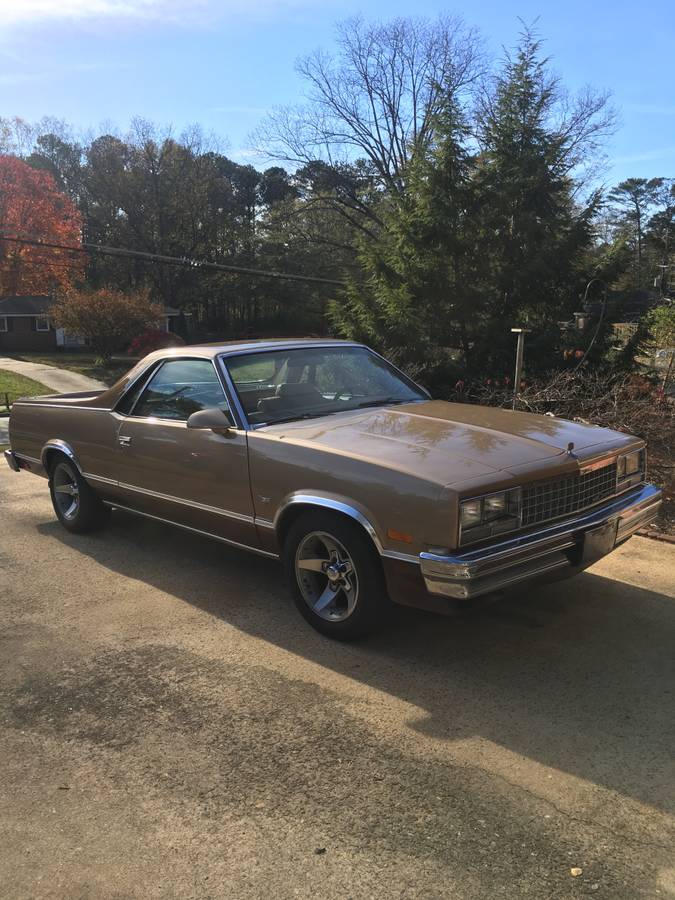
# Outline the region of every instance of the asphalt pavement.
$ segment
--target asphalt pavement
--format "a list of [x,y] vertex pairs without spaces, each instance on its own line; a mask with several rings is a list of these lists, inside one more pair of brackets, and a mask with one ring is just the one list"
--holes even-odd
[[277,564],[120,512],[107,530],[92,536],[69,535],[53,518],[45,480],[1,469],[0,480],[0,897],[99,900],[167,898],[571,898],[591,896],[614,900],[675,897],[675,547],[637,537],[576,579],[513,594],[458,619],[400,609],[384,633],[356,645],[335,644],[310,630],[288,601]]

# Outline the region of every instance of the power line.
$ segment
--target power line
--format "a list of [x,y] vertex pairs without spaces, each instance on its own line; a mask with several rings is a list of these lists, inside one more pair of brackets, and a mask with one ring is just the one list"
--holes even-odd
[[77,253],[91,253],[105,256],[134,259],[196,269],[211,269],[238,275],[244,275],[322,284],[345,287],[346,283],[340,280],[245,267],[183,257],[178,257],[114,247],[87,242],[74,246],[27,237],[9,236],[0,233],[1,241],[55,250],[60,250]]

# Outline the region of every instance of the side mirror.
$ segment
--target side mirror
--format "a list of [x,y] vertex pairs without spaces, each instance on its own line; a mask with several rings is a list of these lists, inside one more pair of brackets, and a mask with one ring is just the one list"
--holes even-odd
[[209,429],[221,434],[227,434],[235,425],[233,418],[229,410],[224,410],[217,408],[207,408],[193,413],[189,417],[186,423],[187,427],[193,429]]

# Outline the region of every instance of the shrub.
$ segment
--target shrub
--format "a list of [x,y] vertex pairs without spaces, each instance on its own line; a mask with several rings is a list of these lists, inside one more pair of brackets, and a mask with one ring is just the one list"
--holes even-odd
[[150,300],[148,290],[126,293],[107,288],[92,291],[71,290],[53,306],[51,314],[57,326],[71,333],[86,338],[101,360],[107,362],[114,351],[125,345],[136,334],[159,325],[164,315],[163,308]]
[[143,356],[156,350],[171,347],[181,346],[186,343],[178,334],[157,329],[149,329],[134,338],[128,348],[127,353],[134,356]]

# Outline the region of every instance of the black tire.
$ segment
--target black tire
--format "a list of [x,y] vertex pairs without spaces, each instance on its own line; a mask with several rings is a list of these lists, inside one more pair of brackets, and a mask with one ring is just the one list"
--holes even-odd
[[[386,622],[389,605],[381,563],[373,544],[360,526],[337,514],[321,511],[312,511],[303,514],[292,524],[285,538],[282,555],[288,583],[295,605],[300,613],[317,631],[336,640],[347,641],[355,640],[382,628]],[[332,570],[330,577],[322,572],[297,569],[298,562],[313,563],[323,559],[329,565],[332,559],[336,559],[335,566],[351,567],[351,571],[341,576],[341,588],[332,579],[339,574]],[[317,613],[307,598],[310,594],[320,604],[323,597],[329,597],[330,605]],[[338,556],[331,557],[331,542],[338,552]],[[316,551],[317,560],[311,559]],[[352,585],[345,589],[345,582]]]
[[71,533],[85,533],[97,530],[106,524],[110,515],[110,509],[103,504],[93,490],[82,477],[73,462],[60,452],[52,460],[49,469],[49,481],[51,498],[55,513],[61,524]]

